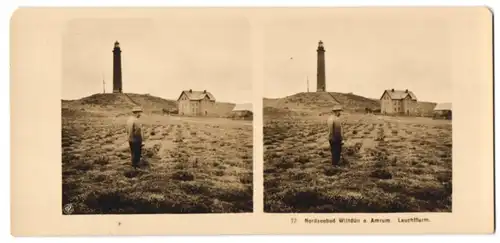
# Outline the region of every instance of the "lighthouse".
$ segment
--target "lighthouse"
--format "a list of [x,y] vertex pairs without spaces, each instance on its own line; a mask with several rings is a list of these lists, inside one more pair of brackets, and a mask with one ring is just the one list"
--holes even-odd
[[325,50],[323,44],[324,43],[320,40],[318,45],[317,52],[317,92],[322,92],[326,91],[325,76],[325,55],[324,57]]
[[118,41],[117,40],[114,44],[113,55],[113,93],[122,93],[122,81],[121,62],[121,52],[120,45]]

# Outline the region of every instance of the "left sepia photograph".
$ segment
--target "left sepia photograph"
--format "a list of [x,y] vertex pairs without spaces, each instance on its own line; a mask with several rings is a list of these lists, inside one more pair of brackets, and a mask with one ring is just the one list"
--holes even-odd
[[251,34],[250,25],[243,16],[218,16],[179,14],[144,19],[128,18],[121,19],[105,18],[74,19],[68,23],[63,34],[62,64],[62,183],[62,202],[61,209],[63,214],[143,214],[238,213],[253,212],[253,134]]

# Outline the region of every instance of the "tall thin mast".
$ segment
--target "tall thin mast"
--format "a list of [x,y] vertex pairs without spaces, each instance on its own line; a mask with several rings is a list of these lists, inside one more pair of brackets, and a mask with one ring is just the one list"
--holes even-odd
[[307,75],[307,92],[309,92],[309,80]]
[[105,81],[104,74],[102,74],[103,80],[102,79],[103,85],[103,93],[106,93],[105,88]]

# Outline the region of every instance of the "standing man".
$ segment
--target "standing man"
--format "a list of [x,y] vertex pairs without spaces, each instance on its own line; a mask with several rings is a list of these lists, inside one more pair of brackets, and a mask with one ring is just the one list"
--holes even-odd
[[143,132],[141,123],[139,121],[140,116],[141,118],[142,110],[140,107],[136,107],[132,110],[133,114],[127,121],[127,127],[126,127],[131,154],[132,166],[136,169],[138,166],[141,158],[141,154],[143,139]]
[[329,140],[332,157],[332,165],[335,166],[339,164],[341,156],[343,140],[343,129],[340,117],[342,108],[339,104],[332,109],[333,113],[328,119],[327,122],[329,134]]

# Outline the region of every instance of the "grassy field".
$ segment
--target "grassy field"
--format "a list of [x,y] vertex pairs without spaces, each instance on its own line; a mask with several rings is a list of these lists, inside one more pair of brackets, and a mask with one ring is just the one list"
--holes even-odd
[[143,150],[144,164],[137,172],[131,167],[130,153],[125,132],[126,116],[106,117],[78,111],[63,112],[62,123],[62,152],[63,206],[69,203],[73,204],[74,214],[179,213],[226,213],[249,212],[253,211],[252,192],[252,121],[236,121],[219,118],[186,118],[171,116],[154,115],[142,117],[146,135],[145,146]]
[[392,212],[451,212],[452,180],[452,130],[450,121],[434,120],[427,118],[403,118],[368,115],[349,115],[345,116],[345,142],[343,150],[343,163],[337,167],[331,166],[331,156],[327,139],[326,116],[266,117],[264,115],[264,198],[265,212]]

